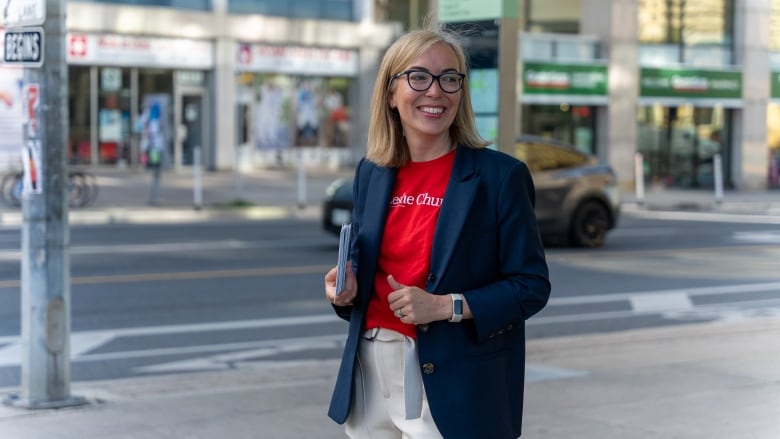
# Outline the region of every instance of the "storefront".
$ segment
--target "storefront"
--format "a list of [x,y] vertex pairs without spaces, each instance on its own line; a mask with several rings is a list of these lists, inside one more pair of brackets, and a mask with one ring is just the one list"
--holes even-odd
[[712,188],[714,183],[714,155],[719,154],[721,158],[724,183],[727,187],[733,186],[731,177],[733,114],[741,108],[742,74],[738,71],[650,68],[644,67],[640,73],[640,106],[638,114],[638,151],[643,155],[645,180],[652,185],[683,188]]
[[262,166],[287,164],[297,160],[295,152],[301,152],[307,161],[346,160],[349,153],[352,121],[351,111],[358,67],[358,51],[345,49],[238,43],[237,47],[236,80],[238,142],[243,152],[242,162]]
[[70,120],[68,147],[68,159],[73,164],[140,166],[148,161],[150,148],[160,145],[163,163],[178,168],[192,164],[196,149],[201,148],[204,165],[209,166],[214,153],[210,142],[212,119],[208,111],[208,85],[214,65],[214,49],[211,41],[161,38],[112,34],[71,33],[67,34],[67,56],[69,67],[68,101]]
[[774,71],[770,73],[771,93],[771,101],[767,109],[767,138],[769,159],[768,180],[768,187],[776,189],[780,188],[780,72]]
[[561,141],[571,145],[585,154],[596,155],[599,135],[597,129],[600,110],[605,109],[608,103],[607,86],[607,66],[602,64],[573,64],[526,62],[523,66],[523,85],[521,126],[523,133],[536,135]]

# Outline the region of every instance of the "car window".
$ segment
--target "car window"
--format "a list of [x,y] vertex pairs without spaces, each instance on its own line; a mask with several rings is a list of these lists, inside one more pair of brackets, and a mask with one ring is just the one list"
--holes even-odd
[[538,142],[518,142],[515,146],[514,156],[520,160],[525,162],[531,171],[548,171],[569,168],[579,166],[587,162],[588,157],[575,151],[549,144]]

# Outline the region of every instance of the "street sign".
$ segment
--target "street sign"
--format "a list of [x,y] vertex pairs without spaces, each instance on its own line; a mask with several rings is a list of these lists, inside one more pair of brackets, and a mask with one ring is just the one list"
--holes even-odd
[[10,30],[6,30],[4,37],[4,62],[15,65],[31,67],[42,67],[44,55],[44,32],[42,28],[38,27],[36,28],[25,28]]
[[3,6],[2,21],[5,27],[24,26],[32,26],[41,25],[45,22],[46,14],[46,0],[5,0],[0,2],[0,6]]

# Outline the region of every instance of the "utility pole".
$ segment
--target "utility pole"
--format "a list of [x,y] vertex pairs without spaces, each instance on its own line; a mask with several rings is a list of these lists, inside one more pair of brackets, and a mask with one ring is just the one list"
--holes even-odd
[[67,94],[66,31],[65,26],[66,0],[0,0],[4,5],[5,37],[5,61],[25,66],[23,91],[24,125],[23,158],[25,173],[25,185],[23,196],[22,254],[21,269],[21,320],[22,356],[21,393],[5,398],[4,404],[29,409],[55,408],[85,404],[86,399],[70,396],[70,274],[68,209],[66,193],[68,182],[66,158],[67,130]]

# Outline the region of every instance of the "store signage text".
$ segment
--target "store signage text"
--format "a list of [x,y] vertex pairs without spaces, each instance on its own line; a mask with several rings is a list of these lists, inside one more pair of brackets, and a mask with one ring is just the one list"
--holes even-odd
[[208,41],[181,39],[157,38],[111,34],[103,35],[76,33],[68,33],[67,40],[67,56],[69,64],[98,64],[121,67],[139,66],[148,67],[205,69],[214,68],[213,44]]
[[742,88],[742,76],[740,72],[724,71],[692,70],[684,70],[649,68],[642,68],[640,80],[640,96],[645,97],[727,98],[740,99]]
[[524,64],[523,71],[524,94],[544,94],[606,96],[607,92],[607,67],[603,65],[581,65],[549,64],[528,62]]
[[306,47],[240,43],[237,48],[237,68],[241,71],[294,74],[317,75],[354,76],[358,73],[357,54],[355,50],[332,48]]
[[3,57],[5,63],[10,63],[18,65],[34,67],[40,67],[43,62],[43,49],[44,41],[42,28],[23,28],[19,30],[6,31],[4,37],[4,52]]

